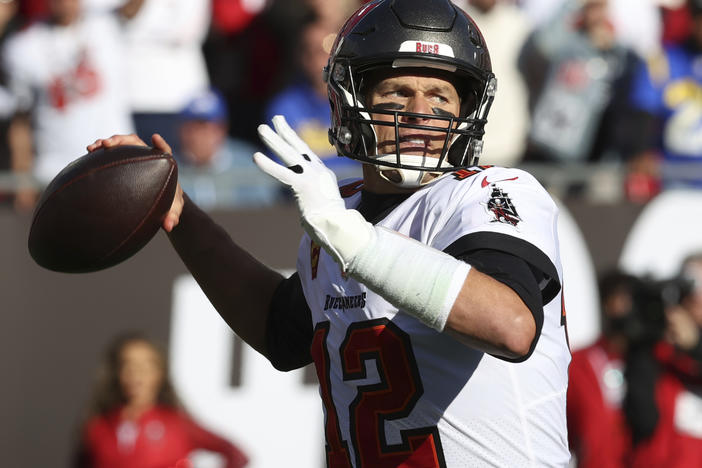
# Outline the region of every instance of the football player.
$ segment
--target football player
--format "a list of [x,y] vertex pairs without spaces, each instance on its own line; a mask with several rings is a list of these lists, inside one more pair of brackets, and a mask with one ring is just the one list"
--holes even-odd
[[[520,170],[476,165],[482,149],[483,128],[497,88],[486,44],[474,20],[448,0],[374,0],[361,7],[341,29],[324,72],[332,114],[330,138],[341,156],[363,161],[363,179],[338,184],[334,176],[279,116],[258,129],[261,138],[283,165],[258,152],[253,156],[260,168],[293,189],[306,233],[300,244],[296,273],[287,279],[255,260],[179,190],[164,225],[172,244],[223,318],[239,335],[283,371],[315,362],[325,414],[326,456],[329,467],[565,466],[569,463],[565,411],[569,353],[562,302],[556,204],[531,175]],[[88,149],[136,142],[130,135],[95,141]],[[156,135],[153,144],[167,151],[168,145]]]

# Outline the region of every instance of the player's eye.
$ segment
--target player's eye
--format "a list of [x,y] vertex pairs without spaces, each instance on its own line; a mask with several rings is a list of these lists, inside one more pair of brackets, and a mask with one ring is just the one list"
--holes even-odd
[[408,97],[409,97],[410,93],[403,89],[394,89],[386,92],[382,94],[382,97],[388,99],[404,99]]

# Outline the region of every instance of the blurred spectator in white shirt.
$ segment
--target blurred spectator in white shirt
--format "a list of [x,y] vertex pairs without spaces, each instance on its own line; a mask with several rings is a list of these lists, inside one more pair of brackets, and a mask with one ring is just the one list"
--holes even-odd
[[608,2],[617,0],[570,0],[552,20],[537,29],[530,37],[520,57],[520,66],[529,85],[532,117],[525,160],[566,164],[581,164],[594,161],[622,162],[633,150],[632,140],[640,137],[630,124],[633,111],[628,98],[633,77],[638,61],[636,54],[617,40],[607,6]]
[[493,70],[498,80],[497,92],[486,128],[484,153],[492,165],[512,166],[518,163],[522,155],[529,124],[528,101],[527,89],[518,68],[518,56],[531,29],[529,19],[515,5],[505,0],[467,0],[465,9],[475,20],[490,47],[490,53]]
[[145,141],[149,141],[152,133],[159,133],[168,141],[173,141],[177,152],[177,120],[179,112],[196,92],[209,86],[209,79],[203,54],[202,47],[210,22],[210,0],[147,0],[143,7],[126,28],[127,66],[129,94],[137,132]]
[[[641,57],[648,57],[658,52],[661,47],[662,23],[659,7],[660,3],[668,0],[610,0],[609,5],[609,13],[614,29],[617,40],[623,45],[632,49]],[[520,0],[520,4],[530,18],[535,26],[540,26],[552,20],[568,1],[577,1],[583,4],[582,0]]]
[[[122,31],[118,16],[125,18],[137,11],[143,0],[131,0],[113,14],[94,14],[82,11],[81,0],[50,0],[48,4],[50,14],[46,21],[38,21],[8,40],[3,51],[3,61],[8,78],[9,88],[17,100],[17,110],[10,128],[10,142],[13,170],[23,180],[33,176],[41,185],[46,184],[70,162],[85,153],[85,142],[107,135],[132,132],[133,128],[125,88],[125,68]],[[15,203],[19,210],[32,209],[37,194],[34,184],[26,183],[17,191]]]

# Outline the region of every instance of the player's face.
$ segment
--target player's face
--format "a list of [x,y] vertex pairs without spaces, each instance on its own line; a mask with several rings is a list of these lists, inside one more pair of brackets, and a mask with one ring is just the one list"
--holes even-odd
[[[382,79],[372,88],[369,98],[369,107],[389,110],[393,110],[446,117],[459,115],[460,107],[460,99],[456,88],[448,81],[442,78],[426,76],[400,75]],[[446,137],[444,132],[399,128],[400,154],[427,156],[438,158],[442,152]],[[394,154],[396,150],[395,126],[375,125],[378,144],[378,154]],[[400,123],[434,126],[446,128],[450,123],[446,120],[403,116],[399,116]],[[374,119],[394,122],[393,115],[372,114]]]
[[128,403],[144,406],[149,406],[155,404],[158,396],[159,390],[163,380],[163,363],[157,351],[147,343],[139,341],[135,341],[127,344],[123,349],[121,355],[121,362],[119,378],[123,393]]

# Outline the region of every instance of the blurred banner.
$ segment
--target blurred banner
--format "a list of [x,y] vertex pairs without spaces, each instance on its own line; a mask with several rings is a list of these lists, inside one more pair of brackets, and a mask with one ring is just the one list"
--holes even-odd
[[[251,456],[251,468],[276,468],[282,466],[322,467],[324,462],[323,415],[313,370],[308,368],[288,373],[278,373],[263,358],[245,344],[223,323],[175,254],[162,232],[139,254],[114,268],[93,274],[71,275],[49,272],[33,264],[26,247],[30,218],[0,209],[0,291],[2,295],[2,325],[0,329],[0,373],[3,377],[0,404],[0,452],[4,456],[2,465],[16,468],[69,467],[100,356],[113,335],[126,330],[142,330],[168,346],[173,380],[189,412],[205,426],[230,437]],[[598,332],[596,273],[617,265],[625,238],[643,208],[637,205],[575,202],[563,204],[559,226],[570,337],[573,348],[587,345]],[[297,211],[294,206],[282,206],[263,210],[216,212],[212,214],[228,231],[233,239],[270,267],[289,273],[293,270],[301,231]],[[195,458],[195,467],[220,467],[216,457],[198,454]]]

